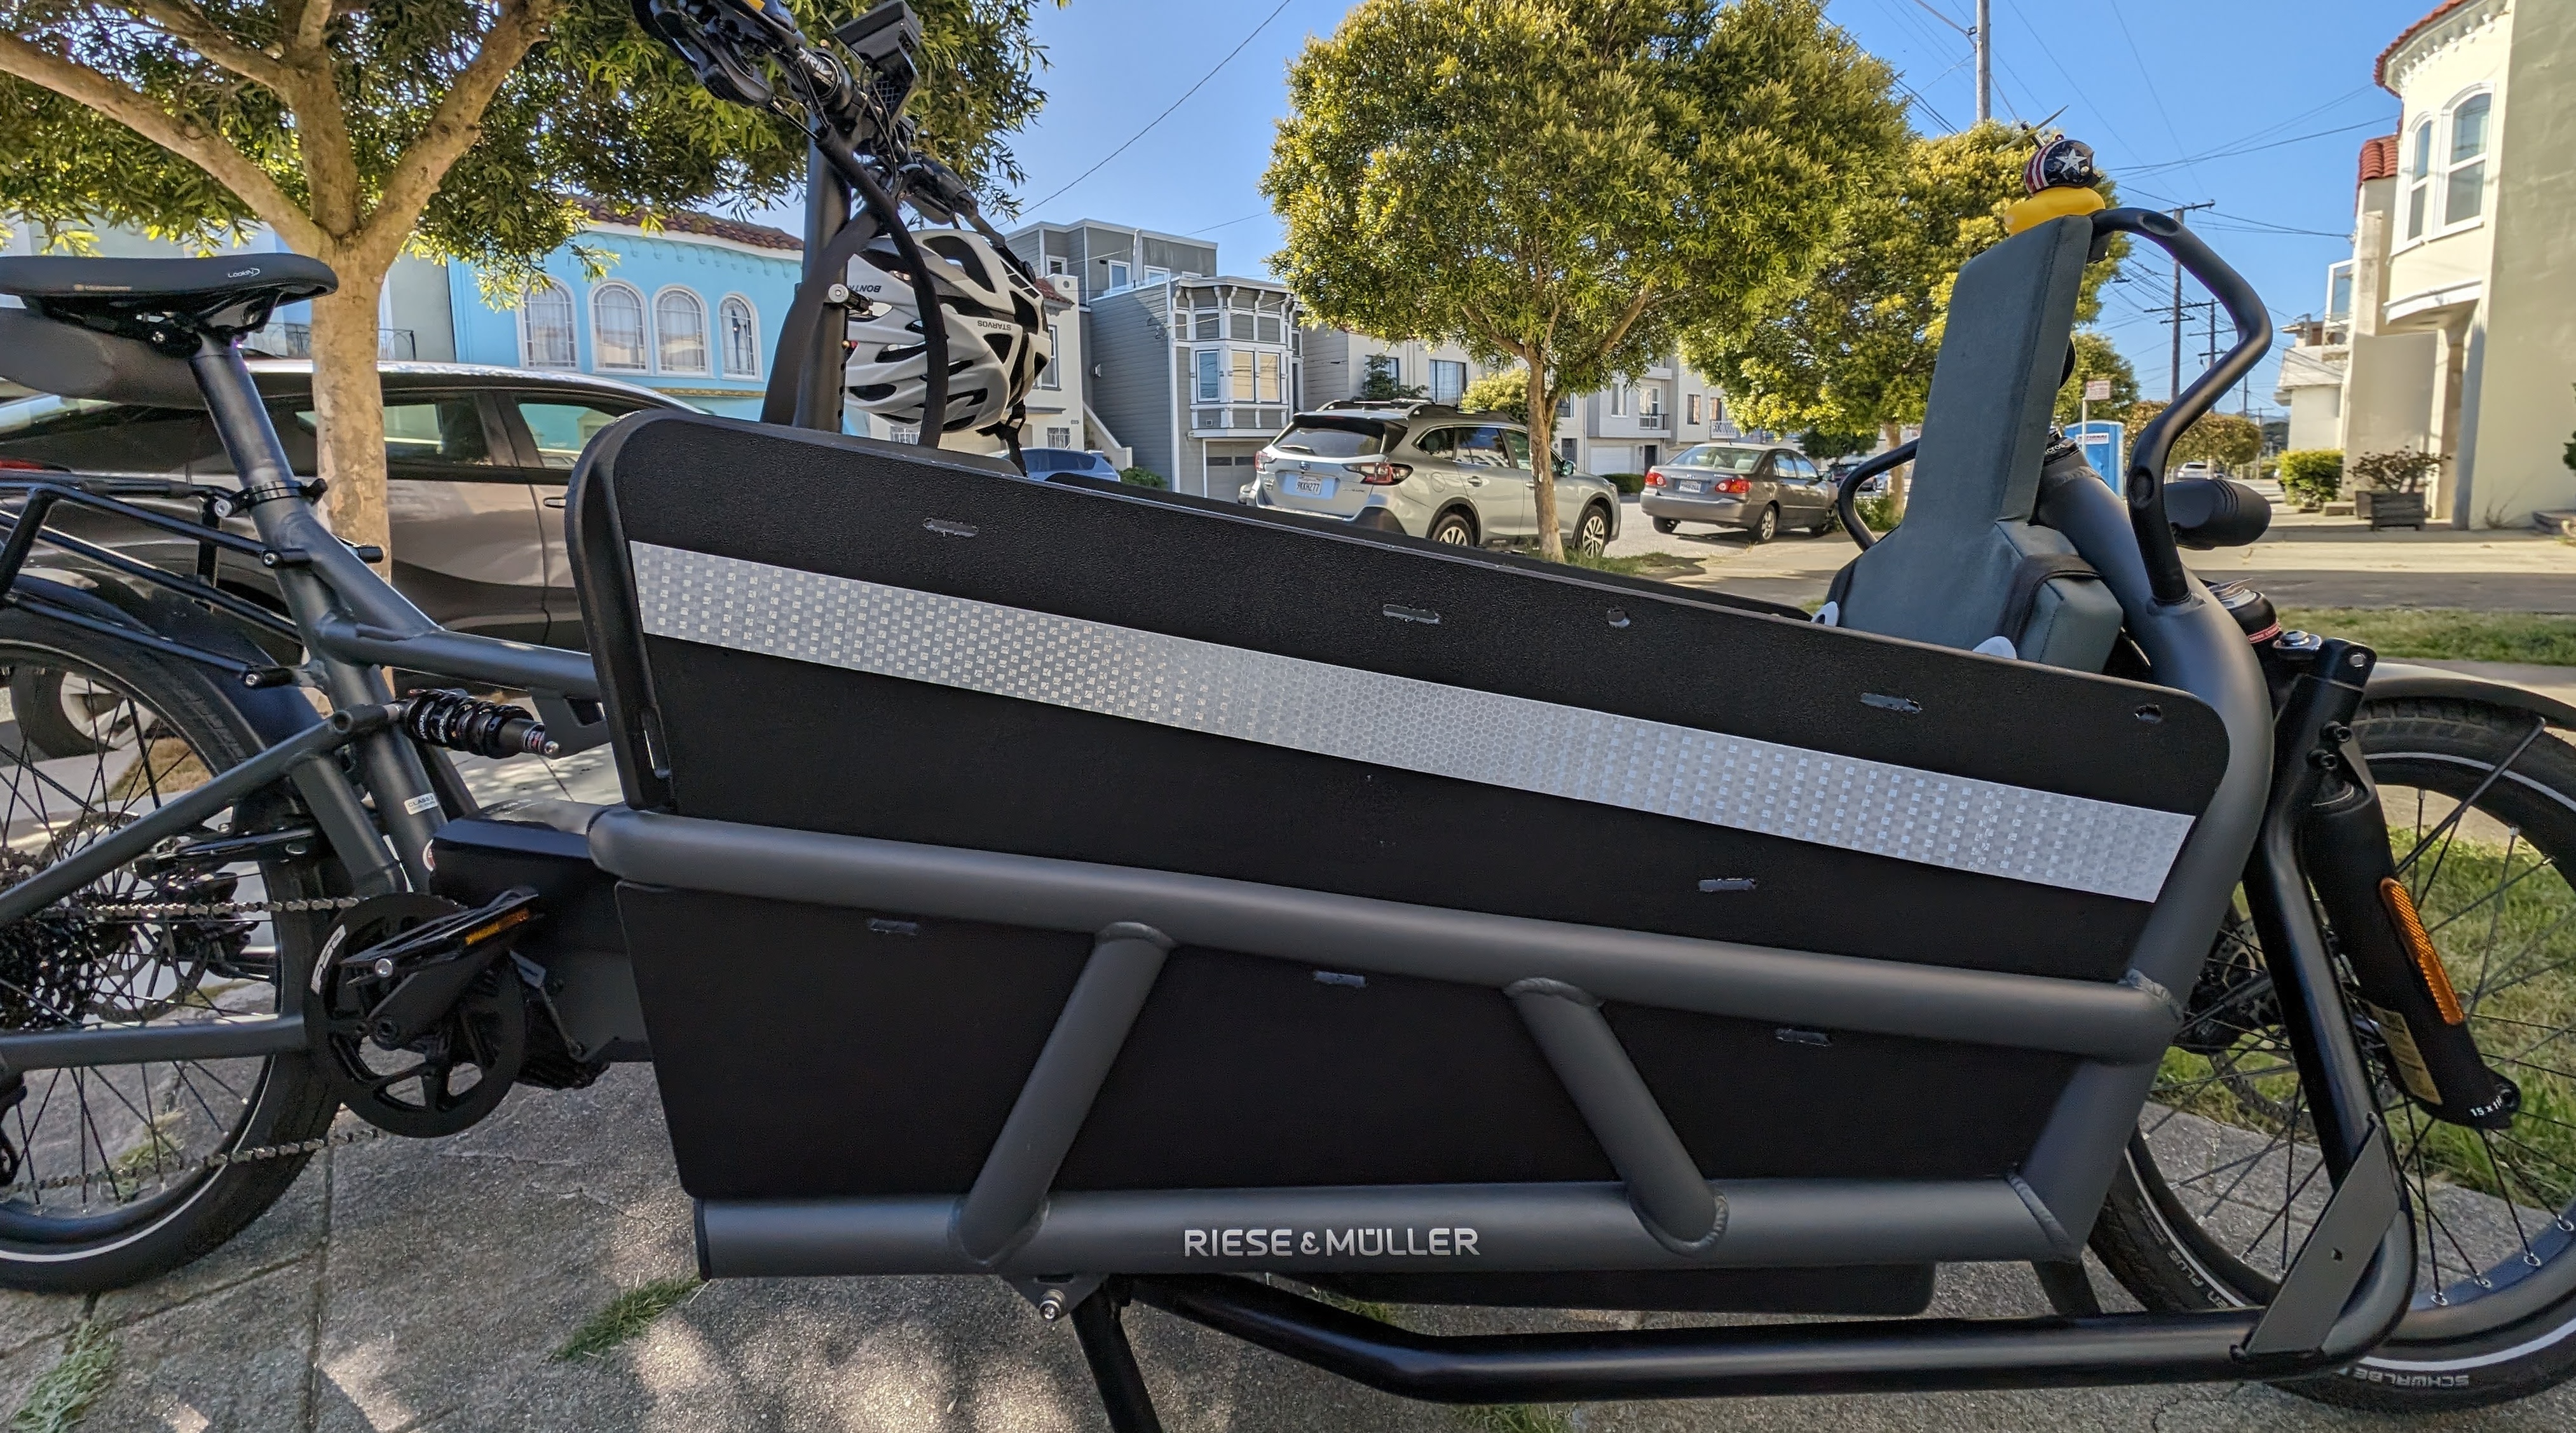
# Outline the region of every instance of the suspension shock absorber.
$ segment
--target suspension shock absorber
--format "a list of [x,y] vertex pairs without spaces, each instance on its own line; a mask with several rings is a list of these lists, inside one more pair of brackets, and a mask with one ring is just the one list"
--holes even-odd
[[442,689],[418,693],[398,706],[396,722],[401,729],[426,745],[493,758],[503,758],[525,754],[558,755],[560,746],[549,739],[544,723],[514,705],[475,699],[462,690]]
[[[2316,744],[2302,755],[2328,769],[2325,789],[2301,825],[2300,856],[2337,947],[2352,974],[2358,1012],[2376,1027],[2388,1073],[2412,1100],[2439,1120],[2484,1129],[2508,1128],[2520,1103],[2519,1087],[2487,1065],[2468,1028],[2466,1009],[2394,863],[2386,815],[2348,726],[2337,720],[2312,736]],[[2352,684],[2357,687],[2370,662],[2367,651],[2339,641],[2308,638],[2322,665],[2362,659]],[[2320,680],[2310,673],[2293,679],[2299,683]]]

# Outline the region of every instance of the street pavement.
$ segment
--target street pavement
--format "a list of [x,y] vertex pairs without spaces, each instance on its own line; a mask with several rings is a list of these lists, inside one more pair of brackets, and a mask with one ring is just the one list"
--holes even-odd
[[[568,1362],[554,1357],[567,1338],[624,1291],[694,1273],[688,1200],[678,1186],[650,1070],[623,1066],[582,1092],[519,1091],[486,1123],[445,1141],[365,1140],[318,1155],[278,1206],[232,1243],[164,1280],[94,1298],[0,1295],[0,1410],[15,1408],[86,1321],[114,1340],[113,1373],[80,1428],[187,1433],[440,1433],[795,1430],[1006,1432],[1103,1429],[1070,1329],[1049,1325],[996,1281],[965,1279],[734,1281],[701,1287],[623,1346]],[[2576,1428],[2576,1390],[2516,1405],[2412,1423],[2348,1413],[2254,1385],[1574,1406],[1516,1419],[1396,1401],[1141,1309],[1128,1317],[1149,1382],[1174,1433],[1342,1430],[1847,1430],[2051,1429],[2053,1433],[2218,1433],[2222,1430],[2426,1429],[2526,1433]],[[2307,605],[2488,606],[2576,612],[2576,548],[2507,534],[2379,534],[2292,517],[2242,565],[2282,600]],[[1665,551],[1704,561],[1706,580],[1792,602],[1814,598],[1851,550],[1845,538],[1789,539],[1748,551],[1739,536],[1655,535],[1631,505],[1619,555]],[[468,763],[477,794],[496,804],[553,796],[616,800],[604,752],[554,762]],[[2044,1312],[2029,1271],[2014,1265],[1945,1268],[1936,1312],[1972,1316]],[[1431,1332],[1601,1326],[1630,1316],[1405,1311],[1408,1322]],[[2576,691],[2567,668],[2487,670],[2485,674]],[[2198,559],[2203,573],[2237,575],[2218,554]],[[2096,1269],[2107,1302],[2126,1300]]]
[[[2530,531],[2371,531],[2357,520],[2276,510],[2272,528],[2262,541],[2242,549],[2185,553],[2187,564],[2208,581],[2251,580],[2282,606],[2453,607],[2473,610],[2576,613],[2576,545]],[[1751,547],[1740,533],[1689,525],[1673,535],[1656,534],[1633,498],[1626,500],[1612,556],[1639,557],[1660,553],[1701,564],[1701,571],[1670,579],[1798,605],[1821,601],[1833,574],[1856,554],[1852,542],[1840,531],[1814,537],[1785,534],[1771,543]]]

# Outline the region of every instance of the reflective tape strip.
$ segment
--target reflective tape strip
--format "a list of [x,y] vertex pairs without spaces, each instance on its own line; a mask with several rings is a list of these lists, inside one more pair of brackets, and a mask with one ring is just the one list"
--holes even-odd
[[2192,823],[2191,816],[1941,774],[1732,735],[913,590],[640,543],[629,544],[644,631],[657,636],[991,694],[1529,792],[1552,795],[1953,869],[2143,901],[2154,899]]

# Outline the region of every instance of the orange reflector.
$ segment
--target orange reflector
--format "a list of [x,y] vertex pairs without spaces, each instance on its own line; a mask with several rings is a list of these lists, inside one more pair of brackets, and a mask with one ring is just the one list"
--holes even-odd
[[2408,948],[2445,1023],[2456,1026],[2464,1023],[2466,1017],[2438,954],[2429,938],[2413,900],[2403,884],[2393,877],[2383,879],[2380,884],[2382,899]]
[[528,920],[532,913],[531,908],[523,907],[505,915],[494,921],[469,933],[465,939],[465,945],[471,947]]

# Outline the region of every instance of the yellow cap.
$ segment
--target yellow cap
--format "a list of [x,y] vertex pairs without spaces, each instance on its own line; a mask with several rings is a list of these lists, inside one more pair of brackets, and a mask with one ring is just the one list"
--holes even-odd
[[2007,234],[2016,235],[2049,219],[2097,212],[2107,207],[2104,199],[2095,189],[2082,187],[2057,187],[2043,190],[2012,204],[2006,212]]

